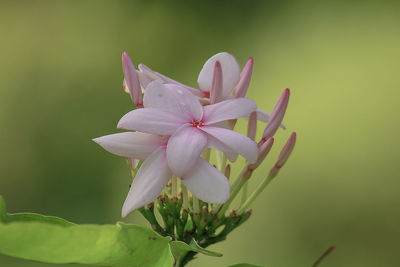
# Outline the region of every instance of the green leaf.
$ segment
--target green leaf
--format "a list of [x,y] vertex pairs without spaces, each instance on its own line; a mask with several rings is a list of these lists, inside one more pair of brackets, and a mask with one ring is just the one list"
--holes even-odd
[[170,239],[161,236],[155,232],[147,228],[135,225],[128,225],[120,223],[116,225],[71,225],[67,227],[51,223],[35,221],[25,221],[21,222],[0,223],[0,253],[10,256],[26,259],[50,263],[73,263],[92,264],[110,266],[155,266],[168,267],[172,266],[173,261],[169,246]]
[[208,256],[221,257],[222,255],[221,253],[208,250],[204,249],[205,248],[200,247],[194,239],[192,239],[189,245],[181,241],[171,241],[170,243],[172,254],[174,255],[175,259],[179,259],[187,254],[187,252],[192,251],[203,254]]
[[9,222],[26,221],[33,221],[42,222],[60,225],[65,226],[69,226],[76,225],[73,223],[68,221],[61,218],[52,216],[48,216],[32,213],[25,213],[7,214],[6,211],[6,205],[4,200],[2,196],[0,194],[0,222],[9,223]]
[[228,266],[229,267],[262,267],[264,266],[250,264],[246,263],[239,263],[241,264],[237,264]]

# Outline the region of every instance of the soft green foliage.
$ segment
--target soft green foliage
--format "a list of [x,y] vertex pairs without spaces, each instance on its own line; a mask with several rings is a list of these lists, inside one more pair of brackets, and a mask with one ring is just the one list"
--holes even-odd
[[0,253],[10,256],[50,263],[77,263],[113,266],[172,266],[173,260],[169,244],[170,238],[163,237],[151,230],[141,226],[119,223],[115,225],[76,225],[59,218],[34,214],[6,214],[4,199],[0,195],[0,216],[1,220],[0,229]]
[[0,225],[0,253],[15,257],[51,263],[77,263],[113,266],[171,266],[173,261],[168,244],[169,240],[146,228],[134,225],[79,225],[67,227],[41,222],[13,222]]
[[76,263],[112,266],[172,266],[174,257],[179,263],[190,252],[200,253],[208,256],[221,257],[222,253],[207,250],[199,246],[194,239],[189,244],[179,241],[171,241],[169,237],[164,237],[149,229],[138,225],[125,224],[120,222],[115,225],[78,225],[60,218],[30,213],[7,214],[4,199],[0,195],[0,253],[10,256],[49,263]]

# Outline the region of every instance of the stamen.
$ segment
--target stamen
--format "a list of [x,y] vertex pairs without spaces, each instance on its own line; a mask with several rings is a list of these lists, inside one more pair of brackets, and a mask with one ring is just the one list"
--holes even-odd
[[193,119],[191,122],[193,127],[202,127],[204,124],[205,123],[201,120],[197,120]]

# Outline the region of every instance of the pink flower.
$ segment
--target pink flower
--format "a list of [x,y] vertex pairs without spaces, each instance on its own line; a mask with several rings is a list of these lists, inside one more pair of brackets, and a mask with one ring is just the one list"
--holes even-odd
[[134,110],[123,116],[118,124],[118,128],[160,135],[166,135],[171,136],[168,142],[166,152],[168,165],[174,174],[180,177],[184,177],[192,168],[194,168],[199,157],[205,147],[215,148],[228,153],[239,154],[245,157],[250,163],[254,163],[257,159],[257,146],[255,142],[247,137],[231,130],[215,126],[215,124],[228,120],[235,119],[243,116],[247,116],[257,108],[256,104],[250,99],[241,98],[226,100],[212,105],[202,106],[197,98],[183,87],[172,84],[168,84],[164,85],[156,81],[148,85],[144,97],[144,108]]
[[[168,138],[169,137],[137,132],[124,132],[100,137],[92,140],[100,145],[106,150],[112,153],[120,156],[144,160],[134,179],[122,209],[122,217],[126,216],[131,212],[141,207],[154,201],[160,194],[169,181],[173,174],[168,165],[166,154]],[[226,177],[202,158],[198,157],[195,165],[181,180],[184,185],[195,195],[203,201],[213,203],[224,203],[229,199],[230,191],[230,186]]]

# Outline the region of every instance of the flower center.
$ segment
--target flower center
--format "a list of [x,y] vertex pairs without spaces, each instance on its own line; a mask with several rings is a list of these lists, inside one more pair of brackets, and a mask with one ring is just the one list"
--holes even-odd
[[202,127],[204,124],[205,123],[201,120],[197,120],[193,119],[191,122],[193,127]]

